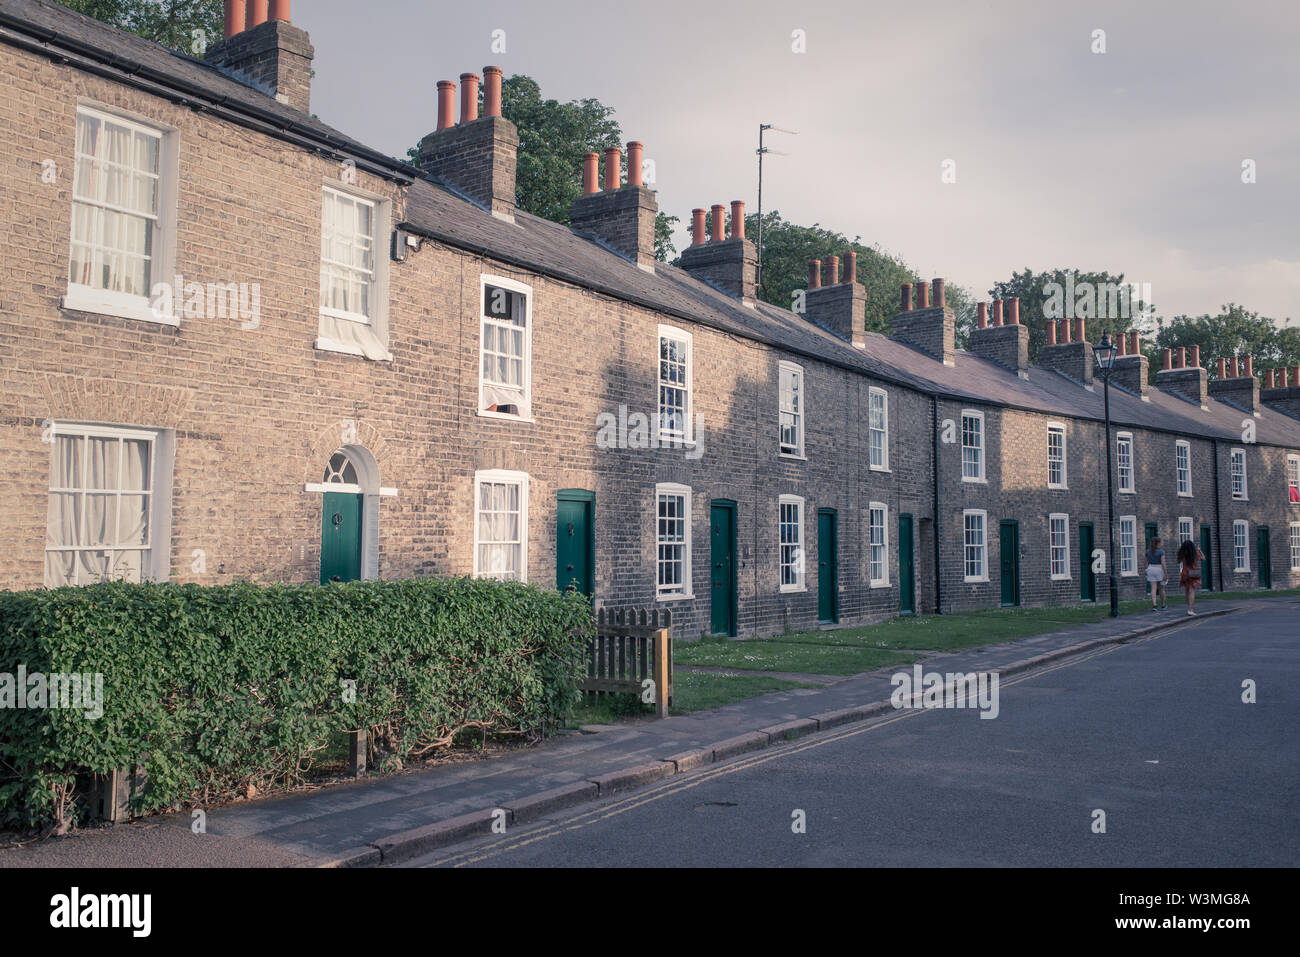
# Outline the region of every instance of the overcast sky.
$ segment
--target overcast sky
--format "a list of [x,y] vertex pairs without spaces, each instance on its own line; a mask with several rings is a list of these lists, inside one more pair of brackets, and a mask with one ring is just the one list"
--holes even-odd
[[[435,124],[435,82],[492,64],[536,78],[545,96],[565,100],[591,96],[615,108],[626,138],[640,140],[656,163],[659,208],[688,222],[691,208],[742,199],[755,210],[757,126],[766,122],[797,131],[797,136],[770,135],[769,146],[790,153],[765,163],[764,206],[799,224],[819,223],[899,255],[926,277],[942,276],[984,299],[990,284],[1022,268],[1110,269],[1149,286],[1162,315],[1211,313],[1230,300],[1281,320],[1300,320],[1300,4],[1295,0],[1207,2],[1200,0],[900,0],[891,3],[752,0],[662,0],[652,3],[498,0],[490,3],[441,0],[300,0],[293,13],[316,47],[313,109],[326,123],[399,157]],[[1242,183],[1242,163],[1257,163],[1257,183]],[[956,183],[941,183],[941,165],[955,160]],[[1105,54],[1092,53],[1094,30],[1105,30]],[[506,53],[491,50],[494,30],[505,30]],[[806,53],[792,52],[794,30],[806,32]]]

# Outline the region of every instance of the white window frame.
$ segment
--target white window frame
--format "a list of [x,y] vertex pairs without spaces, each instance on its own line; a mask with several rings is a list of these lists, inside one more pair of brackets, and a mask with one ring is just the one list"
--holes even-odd
[[[807,408],[806,379],[803,367],[795,363],[783,360],[778,363],[778,405],[779,409],[778,422],[778,450],[782,458],[805,459],[806,412]],[[797,386],[794,394],[797,395],[799,406],[798,411],[786,409],[784,405],[785,395],[783,380],[787,374],[793,376]],[[787,451],[782,441],[783,421],[786,415],[792,415],[795,421],[796,441],[794,451]]]
[[[1119,573],[1121,577],[1133,577],[1138,575],[1137,550],[1137,516],[1130,515],[1119,517]],[[1129,541],[1126,545],[1126,533]]]
[[[1177,521],[1179,539],[1178,546],[1181,547],[1183,541],[1196,541],[1196,531],[1194,518],[1189,516],[1180,516]],[[1183,536],[1184,526],[1186,527],[1188,534]]]
[[1230,453],[1230,486],[1232,499],[1239,501],[1249,501],[1248,489],[1247,458],[1245,448],[1231,448]]
[[179,132],[173,127],[96,103],[78,102],[74,117],[72,177],[74,182],[70,189],[69,208],[81,201],[75,198],[77,125],[83,114],[159,138],[158,207],[153,220],[152,255],[149,282],[150,288],[142,297],[70,281],[72,238],[72,223],[70,215],[67,251],[69,258],[63,276],[66,291],[60,303],[63,309],[149,322],[167,326],[178,326],[180,313],[177,305],[183,302],[184,290],[172,290],[173,309],[171,316],[154,308],[154,288],[174,281],[176,254],[176,227],[179,167]]
[[[476,415],[483,417],[530,423],[534,421],[532,409],[533,394],[531,386],[534,301],[533,286],[506,277],[488,274],[480,274],[477,305],[478,329],[477,370],[478,392],[476,407]],[[483,365],[485,342],[483,332],[485,323],[492,322],[503,325],[499,320],[487,316],[485,307],[487,286],[494,286],[525,296],[525,321],[523,341],[522,372],[522,382],[523,396],[519,414],[514,414],[488,410],[485,406],[484,388],[487,384],[483,374]]]
[[[659,324],[655,341],[654,364],[656,375],[656,408],[655,433],[661,443],[693,445],[694,441],[693,431],[694,411],[693,373],[693,338],[691,333],[674,326]],[[684,345],[686,349],[685,376],[686,380],[684,389],[685,397],[683,414],[684,427],[681,432],[665,429],[663,394],[664,388],[682,388],[663,379],[661,362],[664,339],[672,340]]]
[[[660,483],[655,486],[653,514],[654,529],[653,534],[655,554],[654,558],[656,601],[663,602],[689,599],[694,598],[692,572],[692,491],[689,486],[673,483]],[[661,539],[659,531],[659,516],[660,502],[663,497],[682,497],[684,529],[683,527],[683,543],[667,542]],[[659,583],[659,548],[664,545],[683,545],[681,591],[670,590],[678,586],[665,586]]]
[[1286,472],[1288,501],[1292,506],[1300,507],[1300,455],[1288,454],[1286,461]]
[[[1070,526],[1069,515],[1065,513],[1051,513],[1049,517],[1049,574],[1052,581],[1071,580],[1072,574],[1070,556]],[[1062,572],[1055,571],[1057,564],[1056,560],[1058,551],[1062,553]],[[1056,540],[1056,525],[1059,521],[1061,529],[1061,538],[1059,544]]]
[[[1068,450],[1066,430],[1064,423],[1052,422],[1047,425],[1047,465],[1048,487],[1052,489],[1068,489]],[[1052,481],[1052,471],[1054,460],[1052,448],[1052,440],[1054,436],[1059,437],[1060,451],[1059,458],[1060,476],[1058,481]]]
[[[963,580],[967,583],[983,583],[989,581],[988,542],[988,529],[987,510],[963,510]],[[980,519],[979,525],[980,541],[972,544],[971,535],[972,531],[969,520],[976,517]],[[975,554],[979,567],[978,572],[972,576],[969,571],[971,564],[971,549],[975,549]]]
[[[1134,441],[1132,432],[1117,432],[1116,437],[1116,466],[1118,493],[1123,494],[1136,494]],[[1124,463],[1127,457],[1127,465]]]
[[[799,496],[782,494],[778,498],[778,578],[780,593],[806,592],[806,548],[805,499]],[[799,540],[794,545],[793,562],[787,563],[784,559],[783,550],[788,546],[781,538],[782,526],[786,524],[782,516],[786,506],[795,506],[797,510],[796,528]],[[795,582],[788,584],[784,582],[786,567],[793,568],[796,578]]]
[[[961,460],[962,482],[986,483],[986,440],[985,417],[982,411],[967,409],[963,409],[960,414],[961,443]],[[979,424],[978,431],[978,445],[967,445],[967,434],[966,423],[967,419],[977,420]],[[967,476],[967,458],[966,453],[969,448],[977,453],[975,463],[978,467],[978,474],[973,476]]]
[[1179,497],[1192,497],[1193,493],[1191,469],[1191,446],[1188,440],[1177,440],[1175,451],[1176,490]]
[[475,472],[473,496],[473,574],[476,579],[493,577],[491,573],[480,568],[480,517],[481,485],[495,483],[518,484],[520,488],[520,569],[518,582],[528,583],[528,559],[529,537],[528,516],[530,476],[525,472],[502,470],[480,470]]
[[[1233,525],[1234,573],[1247,573],[1251,572],[1250,559],[1249,522],[1245,520],[1234,520]],[[1240,532],[1240,544],[1238,544],[1238,536]]]
[[[88,458],[83,458],[83,475],[78,488],[68,489],[54,486],[58,448],[57,437],[98,438],[145,441],[149,443],[149,489],[143,492],[127,490],[126,495],[147,495],[148,529],[145,544],[140,546],[113,545],[95,546],[87,542],[69,546],[49,546],[48,519],[46,519],[47,543],[42,552],[90,552],[101,551],[142,552],[141,581],[167,581],[170,569],[172,452],[171,432],[160,430],[84,423],[56,422],[50,425],[51,444],[49,481],[47,485],[47,508],[50,495],[76,493],[81,496],[83,521],[86,514],[84,497],[96,492],[87,488],[84,471],[89,464]],[[119,472],[119,488],[102,490],[103,495],[115,493],[119,499],[122,495]],[[44,579],[47,588],[51,584],[47,575]]]
[[[871,588],[890,586],[889,529],[889,510],[887,504],[880,502],[870,502],[868,513],[868,574]],[[880,549],[881,557],[879,563],[881,574],[877,577],[875,555],[876,549]],[[880,531],[880,541],[876,541],[875,534],[878,527]],[[880,516],[880,523],[877,527],[875,519],[877,512]]]
[[1290,566],[1292,571],[1300,571],[1300,522],[1289,523],[1289,540]]
[[[869,467],[870,471],[890,472],[889,428],[889,403],[887,390],[870,386],[868,398],[868,443]],[[876,428],[874,424],[875,403],[878,398],[880,403],[883,428]],[[875,435],[880,435],[880,463],[875,462]]]

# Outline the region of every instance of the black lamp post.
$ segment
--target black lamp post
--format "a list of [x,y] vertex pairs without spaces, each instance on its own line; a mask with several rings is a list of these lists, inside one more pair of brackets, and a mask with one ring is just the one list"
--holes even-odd
[[1109,392],[1109,380],[1113,371],[1117,349],[1107,333],[1103,335],[1101,342],[1094,346],[1097,374],[1102,378],[1104,387],[1105,433],[1107,489],[1108,504],[1110,611],[1111,617],[1119,617],[1118,583],[1115,558],[1113,478]]

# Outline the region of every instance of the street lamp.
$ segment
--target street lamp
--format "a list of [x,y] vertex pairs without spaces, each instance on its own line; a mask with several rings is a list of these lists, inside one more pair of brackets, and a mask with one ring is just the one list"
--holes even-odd
[[1098,345],[1094,345],[1097,373],[1103,380],[1104,392],[1105,438],[1108,511],[1109,549],[1110,613],[1112,618],[1119,617],[1118,586],[1115,558],[1113,477],[1111,441],[1111,427],[1109,393],[1109,381],[1113,370],[1117,349],[1106,332]]

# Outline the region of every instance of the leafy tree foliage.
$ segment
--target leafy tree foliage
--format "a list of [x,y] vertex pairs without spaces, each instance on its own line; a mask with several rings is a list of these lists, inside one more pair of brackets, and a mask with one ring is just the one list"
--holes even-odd
[[224,6],[221,0],[59,0],[63,5],[108,24],[191,56],[201,57],[204,49],[223,37]]
[[[1123,289],[1124,273],[1114,274],[1107,271],[1086,272],[1074,269],[1058,268],[1037,273],[1026,267],[1023,272],[1014,273],[1009,280],[996,282],[988,292],[992,299],[1018,298],[1020,302],[1020,321],[1029,327],[1029,353],[1031,361],[1035,361],[1046,340],[1046,308],[1060,304],[1060,315],[1053,314],[1053,318],[1087,318],[1087,338],[1092,342],[1099,342],[1104,334],[1109,334],[1113,339],[1120,333],[1136,328],[1145,333],[1151,331],[1150,304],[1142,302],[1134,295],[1127,309],[1117,309],[1105,291],[1115,288]],[[1083,296],[1079,293],[1090,285],[1096,297],[1091,305],[1082,307]],[[1063,294],[1068,281],[1075,290],[1074,309]],[[1126,316],[1113,314],[1117,312],[1128,312]],[[1059,298],[1055,286],[1062,290]]]
[[[901,284],[922,281],[920,276],[901,259],[874,246],[863,245],[860,237],[849,238],[843,234],[818,225],[802,226],[784,220],[778,209],[762,214],[763,255],[760,296],[765,301],[783,308],[791,308],[797,291],[807,289],[808,262],[817,258],[826,264],[832,255],[840,257],[842,271],[846,252],[857,252],[857,280],[865,285],[867,293],[866,324],[869,331],[890,334],[893,316],[899,311]],[[958,315],[959,332],[973,322],[973,303],[968,292],[953,284],[946,285],[946,302]],[[756,213],[746,216],[746,237],[757,242],[759,218]]]
[[[1197,317],[1180,315],[1169,321],[1161,321],[1155,344],[1158,354],[1165,348],[1200,346],[1203,365],[1208,367],[1211,379],[1216,377],[1216,359],[1237,356],[1253,356],[1257,373],[1270,368],[1300,366],[1300,328],[1283,325],[1235,303],[1222,305],[1217,315],[1204,314]],[[1153,362],[1153,369],[1159,367]]]

